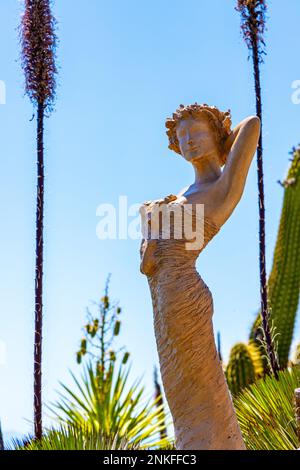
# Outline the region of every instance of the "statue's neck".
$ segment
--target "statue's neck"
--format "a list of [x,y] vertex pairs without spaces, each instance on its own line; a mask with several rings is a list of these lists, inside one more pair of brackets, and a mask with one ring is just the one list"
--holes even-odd
[[219,178],[221,174],[221,170],[220,165],[217,158],[215,158],[210,155],[206,157],[202,157],[199,161],[193,162],[193,166],[195,174],[195,180],[194,184],[198,186],[207,183],[211,183],[215,181]]

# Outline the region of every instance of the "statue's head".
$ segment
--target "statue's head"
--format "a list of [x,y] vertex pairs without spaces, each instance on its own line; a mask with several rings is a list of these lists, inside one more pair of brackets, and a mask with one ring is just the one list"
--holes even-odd
[[220,165],[223,166],[226,162],[227,155],[223,146],[231,132],[231,118],[230,111],[225,112],[221,112],[218,108],[209,106],[206,104],[196,104],[185,106],[181,104],[172,117],[166,120],[167,134],[169,138],[169,148],[173,150],[184,157],[187,161],[194,162],[206,155],[217,155]]

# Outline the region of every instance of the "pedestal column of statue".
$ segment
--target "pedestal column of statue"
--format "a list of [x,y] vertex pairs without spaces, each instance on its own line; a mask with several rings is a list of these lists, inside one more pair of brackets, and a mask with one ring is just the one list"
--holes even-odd
[[[260,120],[256,117],[247,117],[231,132],[230,111],[223,113],[216,108],[197,104],[186,106],[181,105],[166,123],[169,147],[193,165],[195,172],[195,181],[176,195],[170,195],[164,198],[144,203],[141,208],[143,237],[141,248],[141,270],[147,277],[151,293],[154,316],[154,326],[164,389],[174,423],[177,450],[213,449],[245,449],[244,444],[215,344],[212,324],[213,300],[210,291],[196,270],[195,265],[198,255],[218,232],[230,216],[241,198],[245,185],[247,174],[256,149],[260,132]],[[213,264],[218,275],[218,259],[212,259]],[[231,291],[234,296],[234,284]]]

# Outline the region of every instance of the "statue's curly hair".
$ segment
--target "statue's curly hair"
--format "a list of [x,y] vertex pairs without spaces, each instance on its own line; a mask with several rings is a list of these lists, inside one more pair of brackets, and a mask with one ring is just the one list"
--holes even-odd
[[224,152],[224,144],[231,131],[231,115],[230,110],[223,112],[216,107],[210,106],[206,104],[200,104],[196,103],[194,104],[186,106],[181,104],[174,114],[173,112],[172,118],[167,118],[166,123],[167,133],[169,140],[169,148],[179,154],[181,153],[176,132],[176,128],[179,121],[191,117],[196,119],[203,116],[210,124],[213,132],[215,133],[217,142],[219,148],[220,162],[223,166],[226,162],[226,156]]

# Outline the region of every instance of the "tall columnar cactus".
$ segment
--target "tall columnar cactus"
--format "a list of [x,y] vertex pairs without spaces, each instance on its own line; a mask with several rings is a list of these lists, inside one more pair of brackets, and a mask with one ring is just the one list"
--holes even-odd
[[249,350],[247,345],[243,343],[237,343],[231,350],[229,361],[225,373],[228,385],[231,392],[234,396],[239,394],[241,390],[255,381],[256,377],[255,369],[253,361]]
[[[292,152],[293,156],[291,165],[286,178],[282,184],[285,192],[278,234],[274,253],[272,269],[270,274],[268,283],[269,299],[271,310],[271,320],[277,337],[279,361],[282,369],[287,366],[292,339],[299,300],[300,288],[300,146],[296,149],[294,148]],[[259,315],[256,319],[252,328],[250,337],[256,340],[259,335],[261,321]]]
[[248,351],[251,357],[254,366],[256,379],[260,378],[264,376],[264,359],[261,353],[261,349],[259,345],[254,341],[250,339],[247,345]]

